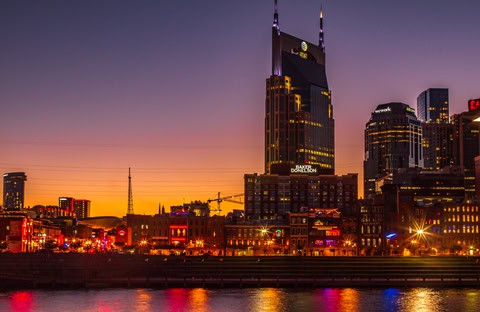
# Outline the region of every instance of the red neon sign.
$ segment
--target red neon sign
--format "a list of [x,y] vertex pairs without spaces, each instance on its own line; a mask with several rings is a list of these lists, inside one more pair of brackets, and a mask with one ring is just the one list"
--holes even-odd
[[469,111],[474,111],[479,109],[480,107],[480,99],[473,99],[468,101],[468,105]]

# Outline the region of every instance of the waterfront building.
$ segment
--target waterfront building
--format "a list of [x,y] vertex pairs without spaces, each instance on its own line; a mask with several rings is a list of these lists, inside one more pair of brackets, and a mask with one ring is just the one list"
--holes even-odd
[[290,226],[286,220],[270,220],[266,221],[260,220],[251,220],[247,221],[243,221],[232,224],[225,224],[225,255],[240,256],[247,255],[251,256],[272,255],[285,255],[289,254],[290,242],[289,238],[290,234]]
[[307,253],[308,248],[310,244],[309,237],[309,214],[306,210],[301,212],[295,213],[289,213],[290,233],[290,253],[294,255],[302,255]]
[[465,202],[463,203],[456,203],[448,204],[443,206],[442,220],[441,221],[443,243],[440,248],[446,252],[456,253],[460,252],[467,253],[473,253],[478,254],[480,247],[479,217],[480,213],[479,209],[480,203]]
[[449,90],[446,88],[429,88],[421,93],[417,98],[417,116],[420,121],[427,123],[449,123]]
[[369,194],[375,193],[375,183],[377,179],[394,172],[397,168],[423,167],[424,163],[422,148],[422,130],[420,122],[415,115],[415,111],[409,106],[402,103],[394,102],[380,105],[372,112],[370,120],[367,123],[365,129],[365,150],[364,173],[364,195],[365,199]]
[[315,44],[280,31],[277,6],[276,0],[272,32],[272,74],[266,81],[265,118],[265,173],[271,173],[272,164],[310,164],[319,166],[319,174],[334,174],[334,130],[333,107],[331,101],[331,92],[328,85],[325,67],[325,50],[323,32],[323,13],[320,13],[320,20],[319,43]]
[[303,170],[299,170],[299,164],[291,167],[287,165],[289,172],[295,172],[289,175],[283,172],[280,168],[272,167],[277,174],[245,174],[244,178],[245,186],[245,216],[247,220],[252,219],[285,219],[288,213],[300,212],[301,207],[318,208],[338,208],[344,215],[355,215],[356,213],[358,174],[348,174],[339,176],[335,175],[319,175],[314,171],[315,167],[308,165],[302,166]]
[[3,177],[3,205],[5,209],[10,210],[22,210],[24,207],[25,185],[25,181],[28,179],[24,172],[13,172],[11,173],[5,173]]
[[[453,145],[454,165],[463,167],[465,171],[465,184],[466,196],[469,198],[475,198],[475,157],[480,156],[480,99],[478,100],[470,100],[468,103],[469,111],[458,114],[452,116],[453,130]],[[478,101],[479,105],[475,105]]]
[[219,216],[208,217],[196,216],[188,213],[182,214],[177,213],[150,215],[141,215],[131,214],[127,215],[127,229],[126,234],[128,235],[127,244],[128,246],[138,245],[143,242],[149,244],[155,249],[163,250],[169,254],[171,249],[181,253],[185,249],[188,255],[192,255],[210,251],[211,253],[218,254],[223,250],[224,244],[224,233],[225,217]]
[[[359,249],[361,255],[372,255],[377,254],[384,250],[388,249],[387,255],[393,252],[393,244],[391,247],[390,242],[392,242],[396,235],[391,229],[385,227],[384,203],[382,195],[375,195],[367,199],[361,200],[359,204],[360,208],[359,209],[358,221],[359,225],[358,242],[357,242]],[[386,237],[390,233],[388,243]],[[385,230],[389,233],[385,235]]]

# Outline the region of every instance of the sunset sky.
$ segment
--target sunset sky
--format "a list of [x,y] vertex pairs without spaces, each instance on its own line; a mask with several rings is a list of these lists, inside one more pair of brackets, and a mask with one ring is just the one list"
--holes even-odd
[[[264,113],[265,79],[271,74],[271,35],[273,0],[137,1],[1,1],[0,6],[0,172],[25,171],[28,177],[25,200],[27,206],[57,204],[59,195],[92,200],[92,216],[107,215],[124,216],[127,209],[128,167],[132,168],[135,213],[157,213],[159,202],[167,207],[195,200],[206,200],[221,192],[223,196],[243,193],[243,173],[263,172]],[[416,108],[416,96],[429,87],[448,87],[450,91],[450,114],[467,110],[467,99],[480,97],[480,29],[479,22],[480,2],[468,0],[453,1],[431,0],[384,1],[327,0],[322,2],[324,11],[327,71],[334,109],[336,148],[336,174],[359,173],[359,194],[363,194],[363,130],[372,110],[379,104],[398,100]],[[320,0],[279,0],[280,30],[312,42],[318,42]],[[223,212],[244,207],[240,205],[224,203]]]

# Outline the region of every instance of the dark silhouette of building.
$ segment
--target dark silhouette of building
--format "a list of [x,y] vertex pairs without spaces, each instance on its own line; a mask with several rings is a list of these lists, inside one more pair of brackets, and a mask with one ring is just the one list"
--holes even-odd
[[475,198],[475,157],[480,156],[480,112],[479,107],[472,107],[470,102],[476,100],[471,100],[469,103],[469,111],[458,114],[452,116],[453,130],[453,148],[454,162],[455,166],[462,166],[465,170],[465,186],[466,196],[469,198]]
[[417,98],[417,115],[419,120],[423,122],[432,123],[449,123],[449,92],[447,88],[431,88],[422,92]]
[[4,176],[3,199],[3,205],[5,209],[10,210],[20,210],[24,208],[25,181],[28,179],[24,172],[13,172],[11,173],[5,173]]
[[401,103],[394,102],[385,104],[378,105],[366,125],[365,132],[365,150],[364,173],[364,196],[375,193],[375,183],[377,179],[394,172],[397,168],[423,167],[422,138],[422,130],[420,122],[416,117],[413,109],[408,105]]
[[453,132],[453,125],[449,123],[422,123],[423,133],[423,142],[424,164],[424,169],[429,170],[439,170],[447,166],[454,166],[452,138]]
[[331,102],[331,92],[328,86],[325,67],[325,53],[323,35],[323,16],[320,12],[320,29],[318,45],[314,44],[280,31],[278,16],[277,3],[275,0],[275,10],[272,31],[272,75],[266,80],[265,122],[265,172],[270,173],[272,164],[310,164],[319,165],[319,174],[334,174],[334,129],[333,108]]
[[475,164],[475,190],[477,200],[479,197],[480,199],[480,156],[476,156],[474,160]]

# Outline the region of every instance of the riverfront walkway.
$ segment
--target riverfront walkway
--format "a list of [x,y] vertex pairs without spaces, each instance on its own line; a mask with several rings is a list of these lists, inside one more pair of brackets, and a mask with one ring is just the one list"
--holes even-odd
[[401,287],[405,286],[472,287],[480,287],[480,262],[479,258],[453,257],[295,257],[291,256],[251,257],[194,257],[100,254],[95,255],[77,254],[0,254],[0,280],[3,288],[17,287],[22,288],[62,288],[145,287],[163,288],[172,287],[208,287],[212,288],[227,287],[285,287],[308,288],[333,287]]

